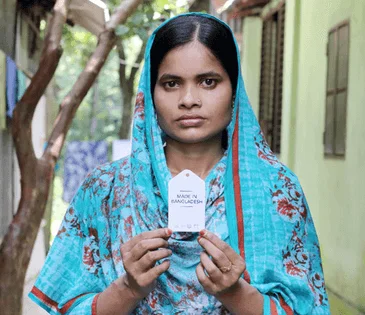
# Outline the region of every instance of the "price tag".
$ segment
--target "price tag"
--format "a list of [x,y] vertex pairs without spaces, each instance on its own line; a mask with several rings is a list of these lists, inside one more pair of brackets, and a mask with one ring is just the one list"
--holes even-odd
[[184,170],[169,181],[168,188],[168,227],[175,232],[198,232],[205,228],[205,207],[206,203],[205,198],[205,182],[198,176],[189,170]]

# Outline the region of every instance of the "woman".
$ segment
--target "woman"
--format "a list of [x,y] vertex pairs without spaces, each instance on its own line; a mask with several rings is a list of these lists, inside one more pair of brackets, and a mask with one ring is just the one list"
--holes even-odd
[[[317,237],[305,198],[295,175],[276,159],[267,146],[248,101],[240,73],[239,56],[232,33],[224,23],[208,15],[192,13],[171,19],[157,29],[148,42],[135,109],[131,156],[99,168],[89,175],[70,205],[43,269],[29,296],[52,314],[257,314],[330,314],[325,290]],[[187,168],[206,181],[205,229],[198,233],[174,233],[168,228],[168,180]]]

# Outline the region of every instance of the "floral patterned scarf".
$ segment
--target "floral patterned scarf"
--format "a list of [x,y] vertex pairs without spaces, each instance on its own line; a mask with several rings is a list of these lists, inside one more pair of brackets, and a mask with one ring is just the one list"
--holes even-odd
[[[304,194],[296,176],[274,156],[264,139],[247,97],[242,77],[239,73],[232,121],[228,127],[228,148],[224,157],[212,170],[206,179],[206,227],[232,246],[246,261],[247,269],[243,276],[245,280],[258,289],[264,296],[264,314],[330,314],[324,282],[317,236]],[[135,107],[132,141],[132,152],[130,157],[97,168],[87,178],[72,201],[42,270],[29,296],[51,314],[96,314],[97,295],[125,272],[120,253],[120,245],[141,232],[167,226],[167,185],[171,175],[166,164],[161,131],[157,123],[150,88],[150,51],[158,28],[149,39]],[[228,314],[227,310],[212,296],[204,292],[195,275],[201,249],[197,241],[197,233],[174,233],[169,242],[173,252],[170,269],[158,279],[157,286],[135,309],[134,314]],[[207,14],[189,13],[212,19],[217,19]],[[236,58],[240,59],[238,47]],[[225,27],[229,27],[219,20]]]

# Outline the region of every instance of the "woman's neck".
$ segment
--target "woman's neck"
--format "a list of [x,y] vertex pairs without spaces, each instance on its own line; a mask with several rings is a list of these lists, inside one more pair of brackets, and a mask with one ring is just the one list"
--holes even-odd
[[175,176],[185,169],[189,169],[204,180],[207,177],[210,171],[222,157],[225,151],[222,149],[221,134],[215,138],[204,142],[195,144],[188,144],[179,142],[170,138],[166,139],[165,153],[166,157],[167,165],[173,177]]

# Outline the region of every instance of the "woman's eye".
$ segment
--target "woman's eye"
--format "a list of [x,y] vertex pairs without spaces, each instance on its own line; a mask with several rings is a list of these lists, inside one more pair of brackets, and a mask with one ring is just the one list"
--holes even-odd
[[170,81],[165,83],[165,87],[169,88],[173,88],[177,86],[177,82],[175,81]]
[[216,85],[216,80],[212,79],[206,79],[203,81],[203,85],[207,87],[212,87]]

